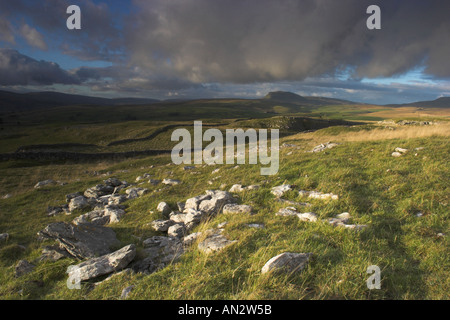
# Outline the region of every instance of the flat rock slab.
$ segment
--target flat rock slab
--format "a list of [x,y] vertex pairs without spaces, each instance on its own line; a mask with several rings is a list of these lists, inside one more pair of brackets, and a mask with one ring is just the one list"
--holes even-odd
[[282,197],[284,194],[285,193],[291,190],[291,185],[279,185],[281,186],[273,187],[270,192],[278,198]]
[[302,271],[304,269],[313,253],[297,253],[285,252],[274,257],[269,260],[263,267],[261,271],[262,275],[269,272],[293,273]]
[[248,205],[228,204],[226,204],[223,208],[223,213],[226,214],[248,214],[252,213],[252,207]]
[[135,245],[131,244],[131,245],[126,246],[121,249],[114,252],[97,258],[93,258],[79,264],[71,267],[68,273],[70,279],[78,279],[81,281],[89,280],[94,278],[124,269],[134,258],[136,254],[136,250]]
[[212,252],[219,251],[232,244],[236,242],[237,242],[237,240],[233,240],[233,241],[227,239],[224,235],[216,233],[214,233],[198,244],[198,249],[206,253],[210,253]]
[[90,223],[84,223],[76,226],[65,222],[57,222],[49,225],[43,230],[37,233],[39,235],[48,238],[57,240],[63,248],[73,256],[79,259],[83,259],[96,257],[111,253],[110,247],[116,246],[120,243],[116,237],[115,232],[110,228],[97,225]]

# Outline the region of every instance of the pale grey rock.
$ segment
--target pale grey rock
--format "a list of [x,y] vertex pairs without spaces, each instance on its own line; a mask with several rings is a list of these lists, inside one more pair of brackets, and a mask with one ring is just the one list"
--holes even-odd
[[332,193],[324,193],[316,191],[310,191],[300,190],[299,192],[299,196],[308,196],[308,198],[316,199],[329,200],[327,199],[338,200],[339,198],[339,196]]
[[404,148],[397,147],[396,149],[395,147],[395,152],[404,153],[408,152],[408,149],[404,149]]
[[269,272],[273,272],[280,273],[278,272],[291,273],[299,272],[304,269],[312,255],[312,253],[297,253],[285,252],[274,257],[269,260],[263,267],[261,271],[262,275]]
[[282,208],[275,214],[278,216],[295,216],[299,214],[299,212],[297,212],[296,208],[292,207],[288,207],[286,208]]
[[145,188],[141,188],[137,187],[139,188],[130,188],[126,190],[126,194],[129,196],[126,198],[130,199],[134,199],[144,195],[148,193],[149,191],[149,190]]
[[72,193],[68,194],[65,196],[66,200],[67,204],[68,203],[74,198],[81,196],[82,196],[84,195],[80,192],[75,192],[77,193]]
[[156,220],[151,223],[152,228],[156,231],[163,232],[167,232],[169,228],[170,227],[176,223],[171,220]]
[[309,213],[301,213],[297,214],[298,218],[302,221],[311,222],[316,222],[317,220],[318,219],[316,214],[311,212],[307,212]]
[[197,233],[192,233],[188,235],[183,238],[183,242],[184,246],[191,246],[196,240],[200,238],[200,236],[204,233],[200,232],[195,232]]
[[114,187],[110,186],[107,186],[102,184],[99,184],[95,186],[87,189],[84,193],[84,196],[87,198],[98,198],[103,196],[112,194],[114,191]]
[[210,253],[222,250],[227,247],[238,241],[236,240],[230,241],[223,235],[219,233],[214,233],[211,235],[207,236],[207,238],[199,243],[198,245],[198,249],[205,253]]
[[168,236],[177,238],[181,238],[185,236],[186,230],[186,228],[184,224],[174,224],[168,228]]
[[122,185],[123,184],[122,181],[116,178],[109,178],[105,180],[104,179],[104,184],[107,186],[114,187],[114,188]]
[[96,278],[103,275],[109,274],[113,272],[119,271],[125,268],[134,258],[136,254],[136,247],[132,244],[124,247],[112,253],[108,254],[98,257],[92,258],[88,260],[70,268],[69,274],[69,278],[79,279],[80,281],[84,281]]
[[33,187],[36,189],[40,189],[40,188],[52,185],[56,185],[57,183],[57,182],[51,179],[47,179],[49,180],[40,181]]
[[241,184],[234,184],[229,190],[229,192],[234,193],[239,193],[244,191],[245,190]]
[[42,253],[39,259],[39,261],[57,261],[64,258],[68,258],[72,257],[65,249],[61,248],[58,246],[45,246],[42,251]]
[[159,184],[160,183],[162,182],[160,180],[152,179],[151,179],[147,182],[155,186]]
[[236,201],[231,194],[225,191],[219,190],[213,191],[209,190],[205,192],[212,197],[211,199],[202,201],[199,206],[199,210],[205,213],[209,216],[215,215],[221,212],[223,208],[226,204],[235,203]]
[[223,213],[226,214],[251,214],[253,209],[251,206],[247,205],[230,204],[226,204],[223,208]]
[[274,187],[271,189],[271,193],[277,197],[278,198],[282,197],[285,193],[291,190],[291,185],[285,184],[286,185],[282,185]]
[[69,211],[72,212],[76,210],[81,210],[86,208],[89,207],[89,203],[85,197],[83,196],[79,196],[70,200],[68,207]]
[[73,256],[79,259],[83,259],[95,257],[101,255],[107,254],[111,252],[110,248],[119,244],[119,242],[114,231],[110,228],[96,225],[92,223],[85,223],[78,225],[74,225],[64,222],[57,222],[49,225],[43,230],[38,232],[38,236],[57,240],[62,248],[63,248]]
[[179,210],[182,211],[190,209],[198,210],[199,205],[202,201],[211,199],[211,195],[201,195],[199,196],[193,197],[186,200],[184,210]]
[[173,179],[163,179],[162,183],[168,185],[177,185],[181,183],[181,181]]
[[393,152],[391,155],[391,156],[396,157],[401,157],[402,155],[402,153],[398,152]]
[[127,299],[127,298],[130,293],[134,288],[134,285],[130,285],[132,286],[129,286],[123,289],[121,294],[120,299],[123,300]]
[[250,223],[252,224],[247,224],[248,227],[253,228],[262,229],[264,228],[264,224],[256,223]]
[[166,216],[167,215],[172,211],[168,204],[165,202],[160,202],[157,207],[157,211],[161,213]]
[[3,196],[2,195],[2,199],[8,199],[12,197],[12,195],[11,194],[7,194]]
[[314,152],[313,153],[325,151],[327,149],[331,149],[337,146],[339,144],[328,142],[327,143],[321,144],[313,148],[314,149],[310,152]]
[[169,219],[175,223],[184,224],[186,219],[186,214],[184,213],[177,213],[173,212],[169,215]]

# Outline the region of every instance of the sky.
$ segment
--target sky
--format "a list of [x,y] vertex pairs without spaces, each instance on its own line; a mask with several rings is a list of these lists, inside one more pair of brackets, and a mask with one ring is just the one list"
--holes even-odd
[[[450,94],[450,0],[177,0],[136,0],[132,1],[80,0],[0,0],[0,89],[19,92],[36,91],[52,91],[106,97],[142,97],[162,99],[229,98],[261,98],[271,91],[288,91],[307,96],[320,96],[376,104],[403,103],[436,99]],[[366,25],[368,7],[374,4],[381,8],[381,29],[369,30]],[[81,11],[81,30],[69,30],[66,26],[69,5],[78,5]]]

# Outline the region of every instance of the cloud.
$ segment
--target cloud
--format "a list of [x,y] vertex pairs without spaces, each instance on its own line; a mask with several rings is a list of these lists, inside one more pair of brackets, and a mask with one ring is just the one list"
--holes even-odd
[[8,21],[3,17],[0,16],[0,41],[6,41],[13,44],[15,43],[15,37],[14,39],[13,29],[9,21]]
[[22,54],[15,50],[11,49],[0,49],[0,85],[4,86],[25,85],[40,85],[63,84],[79,84],[80,82],[78,78],[71,75],[66,71],[60,68],[59,65],[53,62],[42,61],[38,61]]
[[48,47],[41,33],[39,33],[36,29],[31,27],[27,24],[24,24],[21,28],[20,30],[21,34],[25,39],[30,46],[35,47],[41,50],[47,51]]
[[450,9],[450,2],[445,0],[423,0],[378,1],[382,11],[382,30],[367,30],[366,25],[366,9],[374,1],[362,0],[344,0],[340,1],[320,0],[288,1],[258,0],[156,0],[150,1],[136,0],[135,4],[138,8],[127,31],[126,41],[132,63],[156,73],[179,77],[195,83],[216,82],[248,83],[274,81],[296,81],[324,74],[334,74],[337,70],[351,66],[355,77],[387,77],[403,73],[420,64],[424,64],[426,73],[441,77],[450,77],[450,42],[443,41],[450,33],[450,21],[447,16]]

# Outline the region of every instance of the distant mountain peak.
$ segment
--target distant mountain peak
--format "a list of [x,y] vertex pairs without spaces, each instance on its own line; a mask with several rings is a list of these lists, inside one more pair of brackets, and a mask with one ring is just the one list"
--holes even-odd
[[303,102],[308,100],[307,98],[291,92],[281,91],[273,91],[275,92],[270,92],[262,99],[289,102]]

